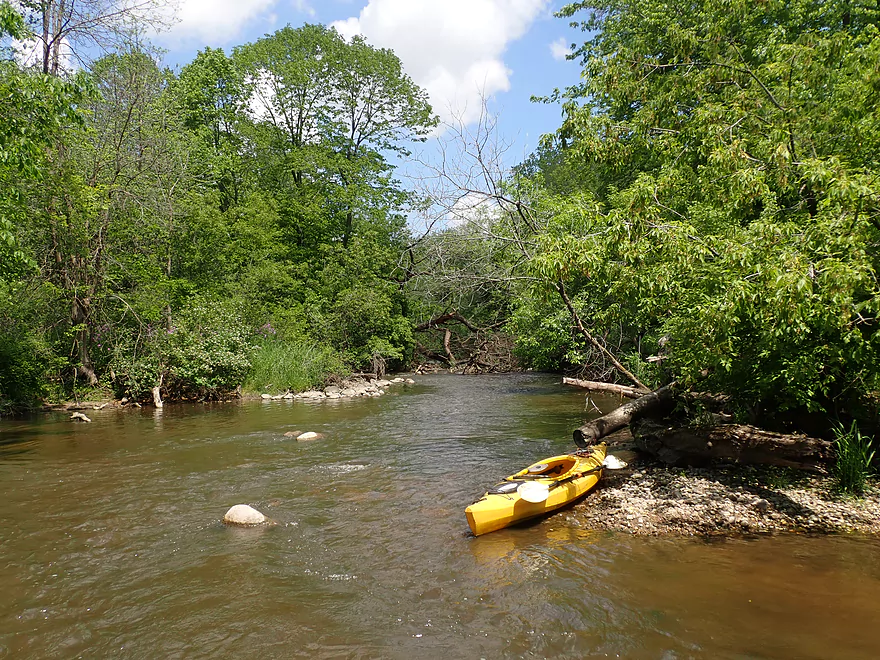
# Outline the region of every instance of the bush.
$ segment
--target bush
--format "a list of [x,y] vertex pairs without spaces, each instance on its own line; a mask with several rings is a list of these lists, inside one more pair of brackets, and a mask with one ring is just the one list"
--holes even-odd
[[49,395],[49,374],[60,369],[65,359],[55,356],[47,338],[40,329],[46,310],[53,300],[51,287],[40,287],[30,288],[19,282],[11,283],[0,281],[0,415],[34,407]]
[[836,440],[836,462],[834,472],[837,488],[842,492],[852,494],[863,494],[866,480],[871,468],[871,463],[875,453],[872,449],[872,440],[861,434],[854,421],[849,429],[840,424],[836,425],[834,429]]
[[197,299],[176,314],[171,328],[154,323],[138,329],[125,332],[119,330],[112,367],[116,374],[117,394],[127,394],[136,398],[144,396],[155,386],[161,382],[166,397],[181,398],[196,396],[201,398],[218,396],[241,385],[250,368],[249,355],[253,347],[249,339],[250,333],[234,305]]
[[201,397],[215,395],[233,390],[242,384],[251,366],[248,356],[252,349],[249,330],[245,326],[240,314],[230,305],[205,301],[198,301],[181,312],[175,327],[167,331],[169,338],[168,365],[168,390],[182,393],[197,394]]
[[244,387],[248,392],[260,392],[303,391],[323,383],[329,374],[344,373],[344,366],[341,358],[332,348],[304,340],[285,340],[273,338],[266,338],[253,348],[249,356],[251,365]]
[[346,362],[359,369],[372,369],[376,363],[388,363],[393,369],[403,366],[411,356],[415,343],[411,322],[403,316],[393,293],[388,287],[377,284],[370,286],[359,284],[340,292],[333,303],[325,306],[320,315],[315,315],[312,332],[317,336],[326,337],[342,354]]
[[11,412],[18,409],[34,407],[46,394],[46,377],[51,361],[51,354],[33,338],[19,333],[13,334],[1,333],[0,338],[0,414]]

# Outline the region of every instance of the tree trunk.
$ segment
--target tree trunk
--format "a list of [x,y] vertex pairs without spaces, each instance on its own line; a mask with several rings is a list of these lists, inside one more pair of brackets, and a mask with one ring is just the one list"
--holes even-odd
[[566,377],[563,377],[563,385],[570,385],[580,387],[592,391],[606,392],[616,394],[628,398],[637,399],[644,396],[646,392],[640,389],[624,385],[584,380]]
[[449,328],[445,328],[443,344],[446,355],[448,356],[450,367],[454,367],[456,363],[456,360],[450,348],[451,332]]
[[717,460],[725,460],[750,464],[757,463],[821,471],[833,458],[833,444],[829,441],[804,435],[784,434],[766,431],[752,426],[735,424],[723,424],[706,428],[682,427],[670,427],[647,419],[633,424],[633,434],[637,447],[672,465],[692,465]]
[[580,448],[585,448],[611,433],[628,425],[634,420],[647,416],[663,415],[673,408],[673,397],[670,385],[666,385],[635,400],[630,402],[603,416],[590,421],[573,432],[574,441]]
[[94,387],[98,383],[98,379],[94,371],[90,353],[91,339],[91,333],[88,326],[91,304],[90,298],[75,297],[71,309],[71,320],[76,330],[74,336],[78,360],[77,373],[87,378],[90,386]]

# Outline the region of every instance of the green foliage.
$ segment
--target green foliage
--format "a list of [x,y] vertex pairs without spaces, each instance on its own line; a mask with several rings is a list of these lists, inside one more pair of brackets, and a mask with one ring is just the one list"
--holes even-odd
[[[377,360],[402,364],[412,351],[411,325],[405,318],[405,301],[391,276],[406,238],[405,216],[412,198],[395,177],[388,155],[406,155],[406,145],[423,139],[435,124],[425,92],[411,81],[392,52],[371,47],[361,37],[347,43],[334,30],[319,26],[285,29],[237,49],[230,58],[222,50],[206,48],[176,76],[158,63],[147,44],[102,54],[75,78],[34,74],[10,59],[0,61],[0,282],[18,281],[35,290],[50,283],[52,303],[25,334],[9,334],[3,348],[9,365],[33,352],[33,370],[8,366],[7,376],[37,397],[33,379],[38,372],[68,395],[86,387],[112,386],[119,395],[143,397],[160,384],[163,398],[218,396],[241,385],[250,368],[251,336],[268,321],[278,324],[288,354],[313,352],[315,366],[290,375],[289,383],[312,382],[327,370],[367,367]],[[22,17],[6,2],[0,5],[0,32],[25,38]]]
[[559,371],[579,363],[572,353],[573,345],[570,314],[545,297],[535,296],[525,296],[518,304],[509,324],[510,329],[516,338],[515,349],[520,360],[525,364],[535,369],[547,371]]
[[119,395],[125,394],[137,398],[147,395],[153,387],[159,385],[174,398],[214,398],[232,391],[242,383],[250,368],[249,355],[253,349],[250,330],[243,322],[235,304],[196,299],[176,315],[172,324],[150,323],[142,327],[116,330],[113,359],[111,367],[116,376],[115,386]]
[[[880,147],[880,126],[875,109],[880,80],[880,15],[874,3],[752,2],[705,0],[685,5],[648,1],[603,0],[570,4],[560,13],[568,18],[584,13],[581,25],[590,37],[575,53],[584,68],[581,84],[562,93],[566,117],[555,144],[566,160],[539,158],[532,178],[541,188],[532,194],[536,211],[548,220],[529,268],[544,282],[548,296],[561,281],[596,336],[622,336],[622,353],[635,351],[640,337],[665,337],[663,371],[687,387],[726,392],[747,408],[824,411],[853,407],[880,389],[880,291],[877,287],[880,197],[875,168]],[[589,175],[576,193],[560,168],[582,171],[587,162]]]
[[59,360],[53,355],[51,346],[40,330],[40,321],[46,314],[46,306],[51,302],[51,291],[31,291],[22,282],[8,283],[0,281],[0,414],[33,408],[49,393],[49,377],[52,370],[58,367]]
[[15,39],[24,39],[27,35],[27,29],[22,15],[8,2],[5,0],[0,3],[0,38],[11,37]]
[[836,487],[843,493],[860,495],[864,492],[867,477],[871,470],[871,466],[875,453],[872,447],[872,439],[862,435],[854,421],[848,429],[843,425],[839,423],[834,427],[836,458],[834,472]]
[[[253,393],[295,391],[303,391],[322,384],[330,374],[345,374],[346,368],[340,356],[330,347],[306,340],[283,340],[271,336],[258,341],[249,356],[251,367],[244,384],[244,390]],[[271,324],[263,327],[271,329]]]
[[201,397],[230,392],[242,383],[250,367],[248,356],[252,348],[249,329],[243,324],[241,316],[232,305],[206,301],[196,301],[181,312],[175,321],[176,325],[166,330],[168,346],[167,361],[169,391],[196,393]]
[[324,304],[315,319],[315,330],[331,340],[332,345],[337,346],[347,362],[358,368],[372,369],[374,361],[400,367],[411,356],[414,343],[411,323],[402,315],[389,286],[361,286],[355,285],[340,291],[331,304]]
[[[79,122],[75,104],[83,98],[79,78],[67,81],[21,69],[14,60],[3,57],[0,61],[0,279],[14,278],[35,267],[36,262],[20,242],[20,227],[27,217],[27,203],[26,192],[30,186],[43,180],[47,159],[47,150],[63,129]],[[22,18],[9,3],[3,1],[0,5],[0,37],[9,36],[20,39],[27,37]]]
[[38,338],[24,333],[13,334],[4,332],[0,337],[0,413],[32,407],[39,403],[47,392],[47,376],[52,360],[51,354]]

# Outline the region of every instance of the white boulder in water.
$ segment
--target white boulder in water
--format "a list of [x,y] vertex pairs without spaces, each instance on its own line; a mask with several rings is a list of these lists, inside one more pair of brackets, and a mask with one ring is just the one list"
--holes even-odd
[[238,525],[258,525],[266,523],[268,520],[264,515],[255,509],[247,505],[239,504],[230,508],[226,513],[223,519],[223,523]]
[[316,440],[324,438],[323,434],[313,432],[306,432],[297,436],[296,440],[299,442]]

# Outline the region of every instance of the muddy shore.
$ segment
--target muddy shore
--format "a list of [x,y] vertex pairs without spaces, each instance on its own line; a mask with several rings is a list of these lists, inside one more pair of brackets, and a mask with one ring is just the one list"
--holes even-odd
[[624,455],[630,463],[622,470],[607,470],[594,490],[569,512],[571,519],[579,526],[625,532],[637,535],[682,535],[686,536],[747,535],[790,532],[799,533],[880,533],[880,481],[871,478],[863,498],[835,494],[832,477],[785,468],[724,464],[703,468],[672,468],[632,451],[632,446],[625,439],[609,440],[609,452]]

